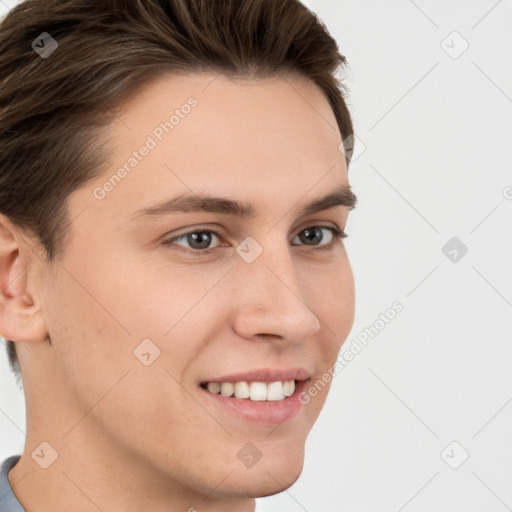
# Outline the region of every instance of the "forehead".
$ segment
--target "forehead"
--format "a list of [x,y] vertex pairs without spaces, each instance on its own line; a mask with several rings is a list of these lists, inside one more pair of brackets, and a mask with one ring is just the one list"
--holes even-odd
[[[172,114],[175,109],[186,103],[188,98],[195,97],[200,105],[200,110],[203,117],[216,116],[221,112],[230,117],[231,123],[238,121],[248,125],[255,122],[284,117],[294,119],[304,118],[310,121],[313,116],[319,116],[322,123],[313,123],[318,125],[322,124],[332,132],[337,131],[334,115],[323,92],[313,81],[297,75],[279,74],[266,77],[232,77],[217,73],[205,72],[201,73],[187,73],[163,75],[147,84],[134,95],[118,106],[117,111],[124,119],[124,125],[151,119],[152,114],[157,114],[155,120],[160,120],[167,114]],[[258,115],[251,120],[243,115],[246,110],[256,111]],[[273,111],[277,116],[271,116]]]
[[235,197],[250,193],[252,198],[266,196],[286,204],[313,189],[316,196],[341,184],[348,184],[344,157],[338,148],[341,139],[334,115],[322,91],[313,83],[302,78],[282,77],[247,79],[231,79],[224,76],[204,73],[195,75],[167,76],[153,82],[117,110],[117,119],[107,128],[112,150],[110,168],[93,186],[100,186],[112,177],[107,203],[128,214],[150,202],[180,193],[199,191]]

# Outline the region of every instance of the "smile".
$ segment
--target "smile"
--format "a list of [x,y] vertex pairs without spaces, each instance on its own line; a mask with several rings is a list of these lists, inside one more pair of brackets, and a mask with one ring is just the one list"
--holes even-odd
[[303,368],[278,369],[262,368],[249,371],[221,376],[210,376],[199,382],[200,396],[207,409],[214,408],[225,422],[234,422],[241,426],[247,421],[264,425],[274,425],[288,421],[300,414],[304,407],[299,398],[300,393],[305,389],[313,373]]

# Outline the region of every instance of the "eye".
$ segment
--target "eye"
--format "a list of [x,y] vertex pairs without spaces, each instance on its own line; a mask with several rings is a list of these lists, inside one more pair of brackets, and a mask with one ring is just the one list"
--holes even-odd
[[203,249],[210,249],[209,245],[210,245],[212,239],[212,235],[220,239],[220,234],[214,230],[196,230],[178,236],[170,239],[164,242],[165,245],[171,245],[181,240],[185,240],[189,244],[189,248],[203,253],[207,253],[211,251]]
[[[333,249],[337,241],[348,236],[346,233],[339,229],[331,226],[311,226],[300,231],[296,236],[303,243],[298,245],[312,246],[315,250],[328,250]],[[209,254],[218,246],[211,248],[210,245],[212,241],[212,235],[220,239],[223,237],[218,231],[211,229],[196,229],[196,230],[185,233],[164,241],[163,244],[167,246],[177,245],[180,246],[178,242],[183,241],[190,245],[184,246],[191,250],[185,250],[183,251],[194,255]],[[327,231],[330,235],[331,240],[326,243],[321,244],[325,237],[322,230]],[[317,245],[321,247],[316,249]]]
[[[299,239],[307,241],[305,245],[312,245],[308,242],[313,242],[312,246],[319,245],[314,242],[321,240],[323,240],[324,236],[321,230],[326,230],[330,233],[331,237],[331,242],[322,245],[320,249],[332,249],[335,243],[340,239],[347,237],[348,235],[342,231],[334,227],[330,226],[311,226],[299,232],[297,236]],[[301,236],[302,233],[305,236]]]

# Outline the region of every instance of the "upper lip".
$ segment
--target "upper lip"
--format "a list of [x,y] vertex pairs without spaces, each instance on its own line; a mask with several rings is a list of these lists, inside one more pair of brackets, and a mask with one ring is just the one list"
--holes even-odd
[[281,369],[275,368],[262,368],[239,373],[226,375],[205,380],[202,382],[215,382],[219,383],[228,382],[232,383],[244,381],[249,382],[269,382],[293,380],[307,380],[312,374],[303,368],[285,368]]

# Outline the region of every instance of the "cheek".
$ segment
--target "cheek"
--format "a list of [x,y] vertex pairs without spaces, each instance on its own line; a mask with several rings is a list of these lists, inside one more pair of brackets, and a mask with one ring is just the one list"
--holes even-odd
[[82,276],[73,278],[63,275],[61,280],[55,284],[55,292],[49,301],[47,311],[50,318],[48,327],[55,361],[69,390],[79,395],[85,406],[91,407],[98,398],[116,382],[131,365],[134,338],[124,329],[122,317],[115,318],[116,310],[99,287],[93,286]]
[[318,372],[309,382],[304,391],[304,398],[307,402],[307,408],[311,425],[315,422],[324,404],[336,373],[335,364],[342,345],[349,335],[353,325],[355,305],[354,299],[355,295],[353,274],[347,259],[334,266],[328,266],[315,276],[315,284],[308,282],[310,293],[310,300],[308,304],[320,319],[323,330],[322,334],[309,342],[308,351],[316,356],[318,363]]
[[323,322],[323,327],[327,335],[331,335],[330,351],[337,352],[349,334],[353,325],[355,309],[355,293],[353,273],[347,258],[346,257],[338,263],[328,266],[315,276],[314,286],[310,281],[309,284],[315,305],[314,310]]
[[90,407],[129,370],[141,364],[135,357],[133,352],[136,346],[145,338],[149,338],[152,334],[143,329],[138,332],[134,327],[139,324],[147,322],[147,314],[139,308],[145,297],[139,290],[130,287],[130,281],[125,274],[109,264],[109,258],[105,257],[103,262],[97,255],[85,253],[79,258],[69,259],[64,265],[67,271],[63,270],[48,283],[50,295],[45,303],[48,325],[55,361],[70,392],[79,395],[80,401],[85,406]]
[[[98,280],[87,281],[84,275],[80,276],[82,285],[96,292],[94,298],[65,273],[55,286],[55,292],[48,302],[49,327],[56,366],[60,375],[54,377],[62,382],[74,410],[69,412],[71,425],[79,420],[76,432],[99,424],[102,432],[119,442],[127,444],[137,437],[139,448],[150,450],[155,437],[163,444],[171,427],[178,432],[184,432],[187,422],[200,420],[204,411],[189,411],[182,389],[178,383],[189,361],[194,358],[194,350],[189,347],[185,350],[175,349],[179,342],[173,330],[166,338],[162,334],[162,325],[168,330],[171,325],[168,317],[157,323],[164,309],[156,307],[140,294],[133,299],[128,294],[114,290],[118,285],[113,279],[102,289]],[[146,341],[143,350],[136,350],[143,340],[154,340],[154,345]],[[150,353],[150,365],[144,365],[146,351]],[[139,314],[147,316],[143,321],[138,321]],[[159,355],[155,358],[154,346],[158,347]],[[152,432],[154,436],[146,436],[147,432]]]
[[74,270],[71,278],[65,271],[53,288],[55,292],[48,302],[53,312],[52,330],[59,353],[55,355],[67,380],[81,397],[85,407],[89,407],[130,370],[129,380],[142,379],[136,386],[140,393],[128,395],[124,400],[127,406],[142,401],[144,392],[153,397],[155,389],[166,389],[180,394],[173,379],[181,381],[192,363],[197,359],[209,329],[219,321],[217,313],[219,307],[206,292],[214,287],[225,271],[219,270],[203,274],[182,271],[177,267],[160,268],[146,264],[130,265],[130,261],[116,261],[116,267],[105,257],[106,262],[97,261],[82,268],[77,264],[66,266]]

